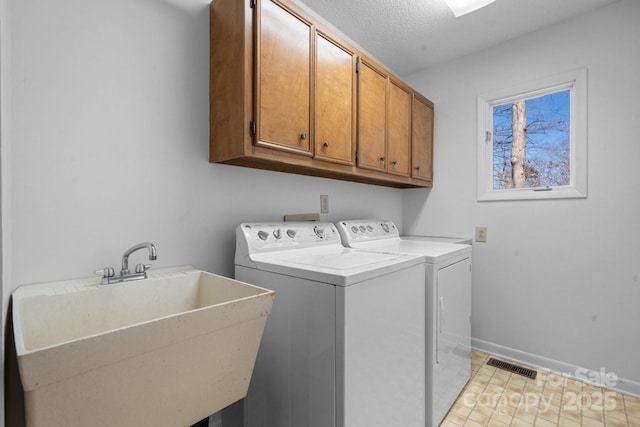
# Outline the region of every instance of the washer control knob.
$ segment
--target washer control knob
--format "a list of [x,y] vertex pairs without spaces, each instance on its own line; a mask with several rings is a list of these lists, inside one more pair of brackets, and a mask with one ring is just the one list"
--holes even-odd
[[358,232],[358,227],[354,225],[355,226],[351,226],[351,231],[355,234],[359,233]]
[[258,236],[262,241],[266,241],[267,240],[269,235],[266,231],[261,230],[259,231],[258,232]]
[[381,223],[381,227],[385,233],[388,233],[389,232],[389,228],[388,224],[385,223]]
[[287,236],[292,239],[295,238],[296,235],[296,231],[291,229],[288,229],[286,232]]
[[325,237],[324,234],[324,228],[317,226],[315,226],[314,229],[314,231],[317,237],[321,239],[322,239]]
[[368,232],[373,232],[374,228],[370,225],[367,225],[366,228]]
[[365,234],[366,230],[365,226],[361,225],[360,224],[359,229],[363,234],[364,232]]
[[279,240],[282,236],[282,231],[279,229],[277,229],[273,231],[273,233],[274,237]]

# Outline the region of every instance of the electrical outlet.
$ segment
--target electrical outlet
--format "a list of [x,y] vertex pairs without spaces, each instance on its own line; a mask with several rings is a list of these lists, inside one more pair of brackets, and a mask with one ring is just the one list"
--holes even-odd
[[327,195],[320,195],[320,213],[329,213],[329,196]]
[[478,242],[486,243],[487,241],[487,228],[485,227],[476,227],[475,230],[475,241]]

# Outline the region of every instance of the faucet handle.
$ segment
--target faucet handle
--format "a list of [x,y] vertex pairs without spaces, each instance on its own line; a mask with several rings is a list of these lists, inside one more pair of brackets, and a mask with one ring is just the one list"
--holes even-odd
[[153,266],[150,264],[143,264],[141,263],[136,265],[135,270],[136,273],[142,273],[151,268]]
[[111,267],[106,267],[103,269],[94,271],[94,274],[99,275],[100,275],[106,278],[115,276],[115,270]]

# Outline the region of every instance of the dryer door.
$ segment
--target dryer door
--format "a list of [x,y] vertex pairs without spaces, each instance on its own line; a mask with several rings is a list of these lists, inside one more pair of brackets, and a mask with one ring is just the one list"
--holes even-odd
[[437,270],[436,359],[434,385],[438,392],[434,404],[434,425],[438,425],[470,377],[471,363],[470,341],[471,329],[470,317],[471,313],[471,261],[469,257],[460,261]]

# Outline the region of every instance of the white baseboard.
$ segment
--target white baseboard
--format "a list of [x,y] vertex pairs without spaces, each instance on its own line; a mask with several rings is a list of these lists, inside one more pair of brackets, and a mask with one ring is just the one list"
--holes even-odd
[[[540,369],[549,371],[553,373],[562,375],[585,382],[590,382],[594,385],[624,394],[630,395],[640,398],[640,382],[630,380],[618,377],[613,381],[608,381],[607,375],[613,375],[613,373],[599,372],[586,369],[579,366],[511,348],[474,338],[472,338],[472,347],[480,351],[499,357],[507,359]],[[602,378],[605,381],[598,381]]]

